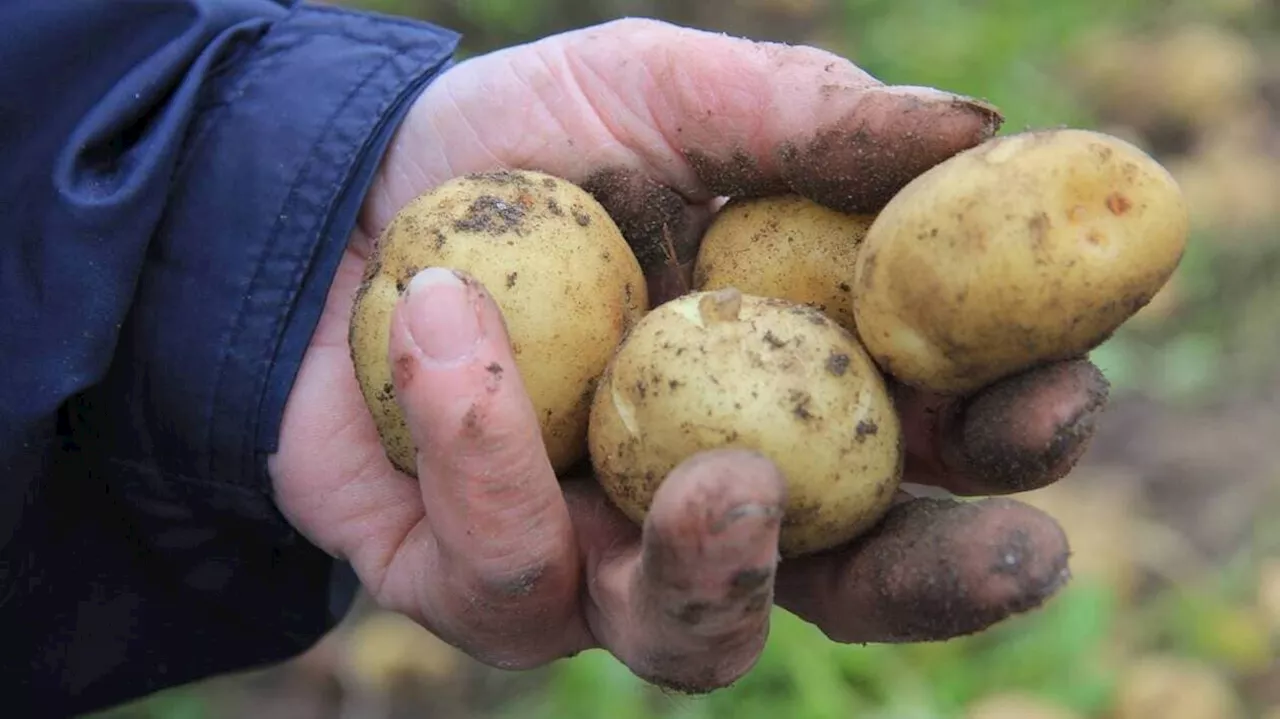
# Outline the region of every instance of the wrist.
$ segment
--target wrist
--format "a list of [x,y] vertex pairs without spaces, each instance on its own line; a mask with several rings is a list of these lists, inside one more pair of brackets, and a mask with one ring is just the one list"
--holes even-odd
[[449,62],[432,80],[405,98],[397,124],[387,137],[384,150],[361,206],[358,222],[348,244],[361,258],[367,258],[377,237],[392,220],[398,211],[418,196],[452,177],[453,162],[449,156],[451,144],[435,130],[436,116],[440,110],[439,93],[448,94],[447,86],[458,71],[458,65]]

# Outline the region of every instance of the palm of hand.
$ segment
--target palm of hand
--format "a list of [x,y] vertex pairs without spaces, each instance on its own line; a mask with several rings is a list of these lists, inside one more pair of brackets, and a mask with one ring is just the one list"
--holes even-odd
[[[556,482],[539,447],[536,424],[515,380],[499,393],[486,392],[464,366],[428,372],[400,395],[421,438],[451,448],[420,459],[419,483],[394,470],[384,455],[352,372],[346,337],[350,308],[373,239],[398,208],[432,186],[459,174],[503,167],[541,169],[589,187],[614,214],[649,272],[656,301],[671,293],[681,278],[650,258],[656,229],[675,237],[679,259],[688,263],[716,195],[795,191],[846,209],[875,209],[902,183],[935,162],[988,136],[995,126],[986,107],[932,91],[885,88],[844,60],[812,49],[759,45],[648,22],[625,21],[463,62],[432,85],[408,117],[386,161],[338,274],[291,396],[272,473],[281,510],[312,542],[352,563],[365,586],[382,605],[405,613],[480,659],[503,667],[528,667],[600,645],[653,682],[694,691],[725,686],[750,668],[763,644],[773,600],[842,641],[922,641],[969,633],[1043,601],[1066,579],[1066,543],[1052,519],[1006,499],[967,505],[920,499],[898,505],[879,529],[843,550],[775,565],[781,480],[771,464],[744,452],[718,452],[692,460],[667,479],[642,532],[611,508],[589,479]],[[1041,486],[1062,476],[1079,454],[1106,390],[1090,365],[1072,361],[1003,383],[959,404],[902,392],[909,456],[907,481],[973,494],[1001,494]],[[460,432],[461,407],[485,403],[490,421],[481,438]],[[481,355],[510,359],[502,337],[482,346]],[[480,320],[500,327],[493,307],[481,305]]]

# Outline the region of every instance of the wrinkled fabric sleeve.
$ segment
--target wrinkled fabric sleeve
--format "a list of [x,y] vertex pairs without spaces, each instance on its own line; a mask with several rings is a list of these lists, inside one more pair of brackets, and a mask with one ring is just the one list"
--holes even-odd
[[209,676],[277,662],[305,650],[331,626],[329,587],[336,565],[292,530],[272,503],[266,470],[285,402],[336,267],[383,152],[413,98],[450,62],[458,37],[430,24],[282,0],[42,0],[0,3],[0,299],[7,316],[0,328],[0,647],[0,686],[9,706],[33,708],[24,717],[73,715]]

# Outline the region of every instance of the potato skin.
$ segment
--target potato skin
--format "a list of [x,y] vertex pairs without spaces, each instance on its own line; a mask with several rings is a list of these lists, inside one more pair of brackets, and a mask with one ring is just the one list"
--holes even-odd
[[998,137],[936,165],[904,188],[876,217],[859,252],[852,299],[859,337],[882,368],[905,384],[946,394],[965,394],[1011,374],[1048,362],[1082,356],[1105,340],[1167,282],[1183,255],[1189,229],[1188,211],[1176,182],[1156,161],[1128,142],[1096,132],[1068,128]]
[[756,198],[731,200],[719,211],[703,237],[694,270],[693,289],[710,290],[732,287],[751,295],[779,298],[811,305],[824,312],[847,330],[854,331],[855,325],[851,302],[852,280],[858,249],[875,215],[840,213],[799,195],[787,194]]
[[646,282],[636,258],[612,219],[588,193],[561,178],[533,171],[499,171],[462,176],[446,182],[404,206],[381,235],[354,303],[349,338],[357,378],[392,464],[405,473],[416,475],[415,450],[395,395],[387,356],[392,309],[411,278],[425,267],[447,267],[468,273],[485,287],[504,314],[519,371],[538,416],[551,464],[559,473],[585,457],[589,403],[595,383],[627,330],[649,309]]
[[1243,719],[1243,708],[1230,683],[1212,667],[1191,658],[1170,654],[1152,654],[1137,658],[1120,674],[1112,716],[1116,719],[1147,719],[1152,716],[1170,719]]
[[729,447],[751,449],[773,460],[786,479],[788,495],[779,538],[782,556],[806,554],[844,543],[871,527],[888,509],[901,479],[904,456],[901,425],[882,375],[853,336],[817,309],[779,299],[750,296],[730,289],[691,293],[658,306],[635,326],[606,370],[593,399],[589,438],[591,456],[598,481],[612,501],[634,521],[641,524],[660,483],[680,462],[701,451]]
[[967,709],[964,719],[1084,719],[1080,714],[1034,695],[1011,692],[1004,694],[994,694],[983,698],[970,705]]

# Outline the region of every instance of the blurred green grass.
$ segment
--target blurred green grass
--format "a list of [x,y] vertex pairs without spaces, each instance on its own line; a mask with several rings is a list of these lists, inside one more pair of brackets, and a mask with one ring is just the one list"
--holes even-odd
[[[1184,173],[1197,227],[1169,294],[1092,355],[1115,385],[1116,396],[1154,398],[1159,412],[1183,413],[1188,424],[1210,422],[1205,407],[1221,407],[1274,387],[1280,353],[1280,196],[1265,195],[1280,179],[1246,160],[1261,156],[1280,166],[1280,3],[1266,0],[1076,0],[1057,4],[1030,0],[755,0],[674,2],[664,0],[352,0],[344,4],[414,16],[466,31],[465,56],[624,15],[645,15],[769,40],[807,41],[850,57],[886,83],[932,85],[986,99],[998,105],[1008,117],[1004,132],[1063,125],[1099,128],[1127,136]],[[839,646],[786,612],[776,611],[768,645],[757,667],[734,688],[696,699],[657,692],[638,681],[622,665],[600,651],[557,663],[533,691],[520,691],[495,712],[464,704],[448,716],[505,717],[528,719],[964,719],[980,699],[1022,693],[1090,719],[1147,719],[1122,713],[1134,669],[1152,656],[1175,656],[1202,663],[1206,676],[1219,678],[1244,706],[1239,717],[1261,717],[1266,706],[1280,707],[1279,630],[1260,604],[1261,578],[1280,554],[1280,504],[1255,507],[1248,537],[1195,571],[1150,565],[1155,560],[1126,557],[1123,572],[1163,575],[1134,598],[1100,575],[1082,575],[1043,610],[1007,622],[983,635],[942,643],[909,646]],[[192,719],[244,715],[219,712],[216,691],[203,686],[181,688],[120,710],[111,716]],[[1233,94],[1231,73],[1209,84],[1199,104],[1221,111],[1208,118],[1165,101],[1192,86],[1196,71],[1243,47],[1265,72],[1239,79],[1240,92]],[[1161,55],[1138,43],[1179,36],[1180,28],[1212,28],[1227,44],[1190,45],[1194,55],[1161,76],[1159,63],[1180,56],[1175,49]],[[1135,533],[1143,536],[1177,536],[1193,529],[1172,524],[1164,534],[1143,535],[1150,518],[1134,518]],[[1177,548],[1121,548],[1136,555],[1180,556]],[[1260,128],[1225,126],[1223,118],[1263,117]],[[1236,168],[1255,167],[1249,181],[1231,185]],[[1280,464],[1258,469],[1280,487]],[[1230,185],[1255,199],[1205,190]],[[1143,95],[1124,84],[1138,76]],[[1193,691],[1189,681],[1166,689]],[[1177,700],[1190,707],[1194,693]]]
[[778,609],[775,613],[768,646],[754,670],[732,689],[700,698],[674,697],[644,689],[619,663],[598,651],[567,663],[556,673],[539,707],[516,707],[511,715],[550,719],[611,716],[639,719],[726,719],[735,716],[763,719],[790,716],[818,719],[844,719],[851,717],[937,718],[959,716],[972,701],[993,692],[1024,690],[1048,697],[1065,706],[1090,713],[1106,705],[1111,689],[1103,647],[1107,646],[1115,617],[1115,607],[1106,587],[1080,585],[1040,615],[1001,626],[991,634],[955,642],[901,646],[848,646],[827,641],[815,628]]

